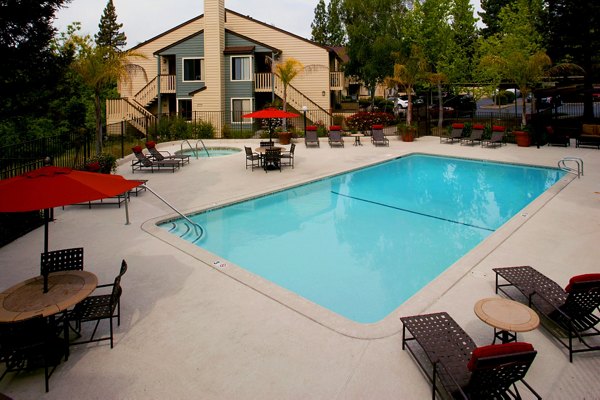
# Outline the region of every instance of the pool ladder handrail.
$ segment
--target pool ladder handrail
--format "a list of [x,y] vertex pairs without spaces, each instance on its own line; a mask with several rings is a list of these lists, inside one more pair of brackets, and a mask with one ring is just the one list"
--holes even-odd
[[183,148],[185,143],[187,143],[188,146],[194,155],[197,160],[198,158],[198,153],[191,145],[187,139],[184,139],[181,143],[180,148],[181,152],[183,152]]
[[[576,157],[565,157],[558,161],[558,167],[562,170],[575,175],[579,178],[584,175],[584,170],[583,159]],[[571,162],[575,163],[576,167],[568,166],[566,162]]]
[[[206,236],[205,235],[205,231],[200,225],[196,223],[191,220],[181,212],[172,205],[161,196],[145,184],[140,185],[144,187],[148,190],[153,194],[160,200],[174,211],[194,228],[196,237],[192,243],[194,243]],[[180,237],[187,235],[190,229],[188,225],[186,224],[184,225],[188,228]],[[175,228],[173,227],[170,231],[171,231]]]
[[207,157],[210,157],[210,154],[204,143],[202,139],[198,139],[196,143],[196,150],[198,150],[198,144],[199,142],[202,143],[202,146],[205,151],[207,155]]

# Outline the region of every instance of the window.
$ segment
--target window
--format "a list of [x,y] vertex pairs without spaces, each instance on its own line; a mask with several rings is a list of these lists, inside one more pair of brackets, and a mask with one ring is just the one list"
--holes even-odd
[[251,112],[251,106],[252,102],[251,99],[231,99],[231,123],[240,123],[247,122],[249,123],[253,120],[249,119],[245,119],[241,116]]
[[251,81],[251,58],[247,56],[243,57],[231,57],[231,81]]
[[203,81],[204,79],[203,75],[204,65],[204,59],[200,58],[183,58],[183,81]]
[[177,107],[178,115],[185,120],[189,120],[188,121],[192,119],[192,100],[190,99],[178,99]]

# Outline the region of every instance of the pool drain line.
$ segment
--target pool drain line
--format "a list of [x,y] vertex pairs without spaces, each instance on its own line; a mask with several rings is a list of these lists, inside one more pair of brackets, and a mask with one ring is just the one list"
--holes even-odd
[[410,213],[431,218],[441,220],[443,221],[466,226],[487,231],[493,232],[496,230],[485,227],[483,227],[467,223],[444,218],[428,214],[406,209],[399,207],[377,202],[370,200],[347,195],[342,194],[338,192],[331,191],[331,193],[348,198],[389,208]]

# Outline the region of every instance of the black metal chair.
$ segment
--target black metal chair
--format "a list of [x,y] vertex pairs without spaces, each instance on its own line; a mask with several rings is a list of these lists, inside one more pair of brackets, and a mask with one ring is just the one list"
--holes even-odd
[[277,149],[271,148],[267,148],[263,157],[263,167],[266,172],[277,169],[281,172],[281,151],[278,147]]
[[250,166],[251,166],[252,171],[255,167],[260,167],[261,163],[261,157],[259,153],[253,152],[251,148],[246,146],[245,145],[246,163],[246,170],[249,165]]
[[77,248],[71,248],[52,251],[41,253],[41,275],[59,271],[78,270],[83,270],[84,266],[84,249],[81,247]]
[[[117,317],[117,323],[120,327],[120,299],[122,292],[120,282],[123,275],[127,270],[127,263],[123,260],[121,266],[120,272],[116,277],[113,283],[98,286],[98,288],[107,287],[113,287],[110,294],[97,295],[88,297],[76,305],[73,311],[69,315],[69,321],[74,321],[78,331],[81,335],[81,324],[87,322],[96,322],[92,333],[89,339],[77,340],[70,343],[72,345],[110,340],[111,349],[113,346],[113,319]],[[109,319],[110,335],[107,337],[94,338],[100,322],[105,319]]]
[[0,360],[7,367],[1,376],[0,381],[7,373],[40,368],[44,367],[45,391],[49,392],[49,379],[65,353],[66,349],[63,340],[56,335],[56,329],[49,325],[47,321],[41,314],[22,321],[7,323],[0,323]]
[[294,160],[295,144],[292,143],[289,151],[285,151],[281,152],[281,162],[282,166],[290,166],[294,169]]

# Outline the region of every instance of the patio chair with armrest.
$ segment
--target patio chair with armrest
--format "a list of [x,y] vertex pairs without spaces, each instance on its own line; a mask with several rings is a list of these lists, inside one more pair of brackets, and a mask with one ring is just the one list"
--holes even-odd
[[445,312],[412,316],[400,318],[403,324],[402,348],[408,350],[432,384],[432,399],[436,399],[436,392],[443,398],[483,399],[500,398],[521,398],[517,384],[521,383],[537,398],[542,399],[524,379],[524,378],[537,353],[529,343],[517,342],[478,347],[467,333]]
[[284,166],[291,166],[293,170],[294,166],[294,161],[295,145],[296,144],[292,143],[289,151],[282,151],[281,154],[281,165]]
[[[492,270],[496,273],[496,293],[501,292],[513,300],[521,300],[546,318],[542,320],[548,330],[569,353],[569,359],[572,363],[574,353],[585,352],[600,350],[600,331],[596,326],[600,320],[597,312],[600,306],[600,273],[588,274],[571,277],[569,284],[564,289],[554,281],[547,277],[530,266],[499,267]],[[579,342],[583,346],[578,348],[574,347],[573,341]],[[507,283],[502,283],[498,280],[501,276]],[[595,343],[590,342],[596,337]]]
[[[107,294],[89,296],[81,302],[77,304],[73,310],[68,316],[69,320],[75,322],[77,329],[81,338],[82,324],[86,322],[95,322],[94,328],[90,336],[86,339],[73,341],[69,345],[76,345],[80,344],[110,340],[110,347],[113,348],[114,337],[113,328],[113,319],[117,317],[117,324],[120,325],[120,298],[122,293],[122,289],[120,283],[123,275],[127,269],[127,265],[124,259],[121,265],[120,273],[115,277],[113,284],[100,285],[99,288],[107,287],[111,287],[111,292]],[[109,336],[95,337],[100,322],[105,319],[109,319]]]
[[483,141],[484,126],[480,124],[474,124],[472,127],[470,136],[462,138],[461,140],[461,144],[465,143],[467,144],[474,145],[476,141],[477,142],[481,143],[482,139]]
[[256,167],[260,167],[262,158],[260,154],[253,152],[251,148],[247,146],[244,146],[245,150],[246,170],[250,165],[252,170]]
[[277,169],[281,172],[281,150],[278,148],[266,148],[263,158],[263,167],[266,172]]
[[5,370],[0,377],[0,381],[8,373],[34,369],[44,367],[45,391],[49,392],[49,379],[65,354],[65,347],[63,339],[59,338],[53,328],[41,314],[31,318],[15,322],[5,323],[0,323],[0,362],[5,363]]
[[41,275],[48,274],[53,272],[73,270],[84,270],[84,249],[80,247],[78,248],[74,248],[62,249],[41,253]]
[[328,136],[328,140],[330,147],[337,146],[344,147],[344,143],[343,140],[341,133],[341,127],[336,125],[332,126],[330,126]]
[[373,125],[372,128],[371,140],[373,145],[378,146],[389,146],[389,141],[385,136],[383,130],[383,125]]
[[440,144],[444,140],[449,143],[454,143],[455,140],[460,142],[463,136],[464,124],[460,123],[453,123],[451,127],[451,130],[449,134],[444,135],[440,135]]
[[159,161],[152,159],[144,154],[142,150],[141,146],[136,146],[131,149],[137,159],[132,160],[131,166],[133,174],[137,170],[143,171],[144,170],[149,170],[153,173],[155,169],[159,171],[162,169],[171,169],[173,172],[181,166],[181,160],[167,160]]
[[274,142],[272,141],[260,141],[260,147],[272,147],[274,146]]
[[320,147],[320,143],[318,137],[317,126],[307,126],[306,129],[305,139],[304,139],[306,148],[307,147],[312,146]]
[[502,126],[492,126],[492,131],[490,139],[485,139],[481,140],[481,146],[491,147],[495,147],[496,145],[500,146],[504,143],[504,139],[506,128]]
[[150,153],[153,158],[157,161],[172,160],[180,160],[182,165],[182,166],[190,162],[190,155],[179,154],[171,155],[171,153],[167,151],[160,151],[156,148],[156,144],[153,140],[145,143],[147,149]]

